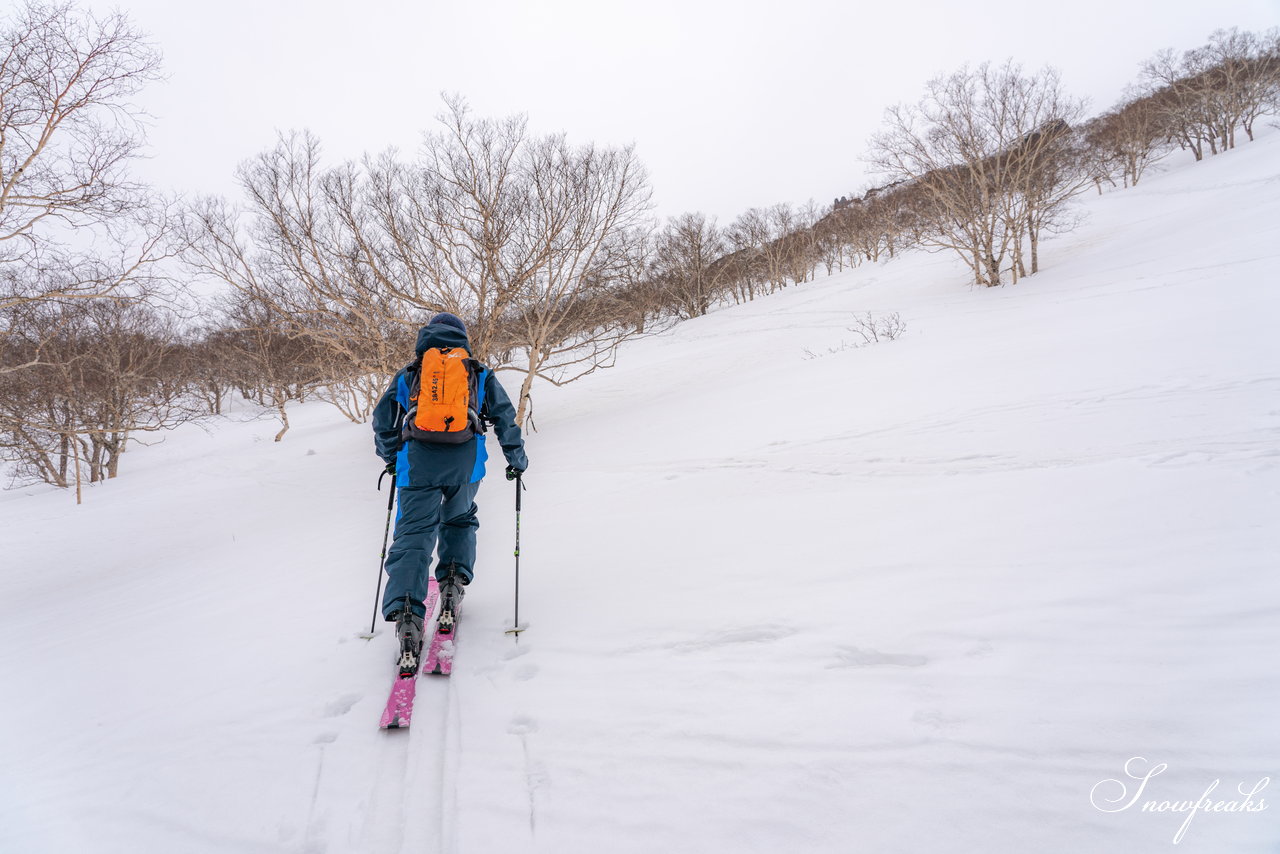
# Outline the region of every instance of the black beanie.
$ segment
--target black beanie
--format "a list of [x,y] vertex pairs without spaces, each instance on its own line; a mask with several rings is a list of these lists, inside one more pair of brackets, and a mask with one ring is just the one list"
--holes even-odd
[[429,321],[428,326],[443,324],[453,327],[466,334],[466,327],[463,321],[455,315],[447,312],[442,312],[437,314]]

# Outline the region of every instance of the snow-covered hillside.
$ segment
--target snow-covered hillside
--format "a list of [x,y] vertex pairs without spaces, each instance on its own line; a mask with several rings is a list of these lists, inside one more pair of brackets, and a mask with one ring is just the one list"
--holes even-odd
[[[1138,188],[1085,199],[1086,225],[1044,247],[1044,272],[1012,288],[973,290],[952,257],[918,254],[819,280],[628,345],[617,368],[539,396],[522,530],[522,617],[531,625],[518,644],[501,631],[511,618],[513,493],[499,475],[481,489],[481,557],[450,680],[422,678],[412,731],[376,729],[393,673],[393,637],[356,638],[369,621],[385,507],[370,433],[320,404],[300,406],[281,445],[270,422],[225,422],[130,451],[118,481],[92,490],[81,508],[66,493],[33,487],[0,495],[4,566],[0,588],[0,852],[848,852],[1166,852],[1188,814],[1141,811],[1142,801],[1195,801],[1217,779],[1213,800],[1243,800],[1236,787],[1280,775],[1275,650],[1280,643],[1280,288],[1280,135],[1273,133],[1226,155],[1150,177]],[[1264,811],[1195,813],[1177,851],[1272,852],[1280,830],[1280,781],[1252,796]],[[854,349],[853,314],[898,311],[909,326],[900,340]],[[1129,758],[1136,774],[1165,762],[1132,809],[1102,812],[1137,795]]]

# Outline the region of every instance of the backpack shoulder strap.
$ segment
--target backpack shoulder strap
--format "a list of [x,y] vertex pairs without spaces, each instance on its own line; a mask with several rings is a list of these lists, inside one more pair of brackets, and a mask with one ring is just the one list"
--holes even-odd
[[418,386],[418,378],[421,368],[421,359],[419,357],[408,363],[403,370],[404,379],[409,392],[408,397],[410,401],[416,400],[419,391]]
[[487,380],[492,371],[478,360],[470,359],[468,363],[468,368],[475,383],[474,410],[479,418],[482,432],[486,432],[491,421],[487,413]]

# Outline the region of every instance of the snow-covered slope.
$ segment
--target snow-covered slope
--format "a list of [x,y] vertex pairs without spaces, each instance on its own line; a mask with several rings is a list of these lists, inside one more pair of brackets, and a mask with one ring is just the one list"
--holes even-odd
[[[1272,714],[1280,698],[1273,653],[1280,640],[1280,348],[1274,328],[1280,316],[1280,136],[1272,134],[1238,150],[1087,201],[1088,223],[1044,248],[1044,272],[1012,288],[972,290],[951,258],[920,254],[822,279],[628,345],[617,368],[539,397],[522,533],[523,640],[510,639],[513,514],[511,485],[492,476],[482,490],[481,558],[451,680],[422,681],[413,731],[385,733],[375,727],[392,676],[393,638],[356,639],[370,617],[385,503],[369,433],[321,405],[300,406],[283,444],[269,422],[226,422],[130,452],[121,477],[76,508],[68,495],[34,487],[0,496],[4,567],[0,587],[0,852],[700,852],[704,851],[1165,852],[1187,814],[1140,811],[1143,800],[1195,801],[1217,779],[1216,800],[1280,772]],[[1267,810],[1194,814],[1179,851],[1272,851],[1280,826],[1270,787],[1252,797]],[[852,314],[899,311],[909,328],[899,341],[853,349]],[[1108,814],[1095,807],[1137,796],[1123,765],[1138,773],[1165,762],[1133,808]]]

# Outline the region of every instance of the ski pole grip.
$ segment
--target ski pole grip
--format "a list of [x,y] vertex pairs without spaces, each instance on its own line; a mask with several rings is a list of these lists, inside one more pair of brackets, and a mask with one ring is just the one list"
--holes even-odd
[[515,480],[516,490],[516,511],[521,512],[521,501],[523,488],[522,475],[517,475]]

